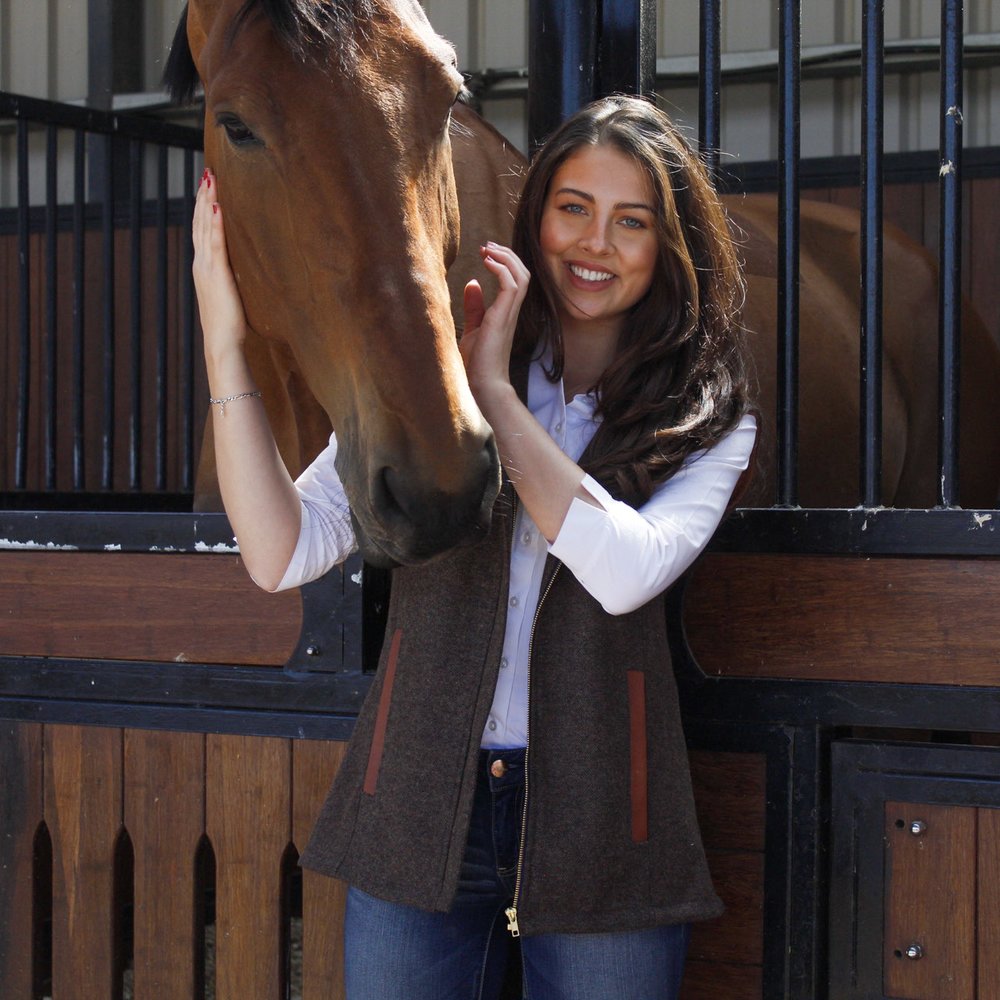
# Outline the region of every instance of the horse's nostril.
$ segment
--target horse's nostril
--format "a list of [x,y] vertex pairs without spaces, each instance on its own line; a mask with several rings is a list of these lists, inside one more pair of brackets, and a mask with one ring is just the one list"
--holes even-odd
[[389,465],[381,470],[380,477],[381,488],[380,493],[381,506],[385,514],[392,515],[401,515],[409,519],[408,505],[405,501],[406,491],[396,470]]

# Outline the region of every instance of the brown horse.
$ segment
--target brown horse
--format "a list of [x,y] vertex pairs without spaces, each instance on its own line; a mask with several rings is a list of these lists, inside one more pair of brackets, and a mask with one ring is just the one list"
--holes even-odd
[[416,0],[355,0],[351,4],[300,0],[189,0],[176,37],[165,77],[175,97],[194,90],[196,72],[205,90],[205,158],[219,179],[233,266],[254,335],[247,353],[261,383],[283,454],[295,468],[334,423],[338,434],[337,466],[347,490],[362,552],[369,561],[385,564],[416,562],[477,538],[486,530],[499,484],[499,468],[492,434],[471,397],[457,345],[445,275],[458,250],[459,217],[451,155],[451,112],[463,85],[452,47],[433,32]]

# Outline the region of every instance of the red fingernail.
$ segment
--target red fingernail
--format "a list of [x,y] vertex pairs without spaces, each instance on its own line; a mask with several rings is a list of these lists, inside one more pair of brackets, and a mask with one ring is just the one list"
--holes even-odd
[[206,175],[206,185],[209,189],[211,186],[211,177],[210,175]]
[[213,203],[213,214],[218,214],[219,207],[218,203]]

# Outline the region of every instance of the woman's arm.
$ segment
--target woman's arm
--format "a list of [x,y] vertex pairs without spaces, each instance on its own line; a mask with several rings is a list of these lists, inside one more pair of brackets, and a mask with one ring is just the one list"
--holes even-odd
[[[276,590],[289,564],[299,536],[301,502],[281,459],[259,395],[210,406],[218,476],[223,502],[249,574],[264,590]],[[247,330],[242,303],[228,259],[222,215],[214,176],[206,170],[197,194],[193,224],[194,258],[193,273],[203,332],[210,396],[215,400],[258,391],[243,351]]]
[[501,461],[522,503],[543,536],[551,543],[557,536],[572,502],[576,500],[596,506],[598,502],[581,485],[584,475],[583,469],[564,453],[518,397],[509,379],[509,365],[515,327],[530,276],[520,259],[510,250],[491,243],[482,249],[484,264],[498,278],[499,290],[495,301],[486,310],[479,282],[470,282],[465,289],[465,330],[460,345],[473,395],[483,414],[493,429]]
[[756,420],[748,414],[733,431],[711,448],[689,459],[673,477],[656,489],[650,500],[637,509],[614,499],[589,476],[584,483],[599,503],[594,506],[574,502],[550,551],[570,569],[584,588],[611,614],[624,614],[641,606],[672,584],[694,561],[708,543],[722,519],[741,476],[748,469],[756,433]]

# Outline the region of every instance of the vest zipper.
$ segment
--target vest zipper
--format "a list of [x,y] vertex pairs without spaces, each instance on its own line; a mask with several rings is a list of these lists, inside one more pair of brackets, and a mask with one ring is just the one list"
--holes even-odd
[[508,920],[507,929],[515,939],[520,936],[517,914],[517,908],[521,891],[522,873],[525,850],[526,826],[529,790],[530,716],[531,705],[530,688],[530,675],[534,637],[539,615],[543,604],[547,597],[562,564],[557,563],[548,583],[537,604],[530,631],[527,664],[529,694],[528,703],[528,718],[526,722],[526,732],[524,766],[524,795],[521,818],[521,826],[512,905],[504,910]]

